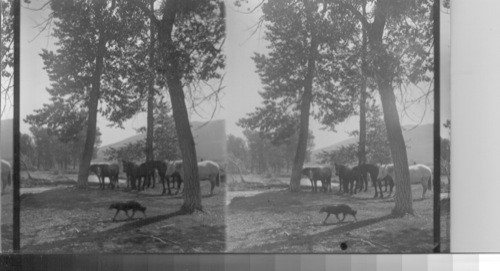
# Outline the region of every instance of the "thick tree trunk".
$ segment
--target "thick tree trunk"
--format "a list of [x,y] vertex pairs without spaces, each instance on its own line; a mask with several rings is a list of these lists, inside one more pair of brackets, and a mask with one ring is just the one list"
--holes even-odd
[[[103,58],[106,48],[106,43],[103,29],[100,29],[99,34],[99,38],[94,71],[92,78],[92,85],[89,99],[88,108],[89,118],[88,116],[86,138],[82,158],[79,165],[78,180],[77,187],[86,187],[88,182],[88,170],[93,156],[96,133],[97,115],[98,103],[100,95],[100,82],[103,69]],[[98,21],[101,21],[100,10],[96,12]]]
[[171,35],[177,11],[177,1],[171,0],[166,2],[164,9],[163,18],[159,23],[158,35],[158,39],[162,53],[163,62],[172,106],[177,135],[183,160],[184,182],[184,202],[180,210],[190,213],[196,210],[202,210],[201,196],[201,192],[198,171],[195,145],[190,125],[187,109],[184,98],[185,98],[182,86],[180,70],[176,52]]
[[396,105],[396,101],[392,86],[390,84],[378,81],[379,90],[381,98],[389,143],[391,154],[394,164],[396,189],[395,196],[395,206],[392,213],[397,216],[403,216],[406,214],[413,214],[412,204],[411,183],[410,185],[408,162],[406,147],[402,132]]
[[[361,67],[360,72],[361,76],[360,97],[360,102],[359,100],[360,108],[360,121],[359,140],[358,157],[358,161],[359,165],[366,164],[366,102],[367,98],[366,87],[366,79],[365,72],[367,68],[366,57],[367,36],[364,30],[362,32],[362,40],[361,63]],[[366,3],[363,3],[363,16],[366,17]]]
[[200,182],[199,181],[195,145],[190,126],[187,110],[184,99],[184,95],[180,79],[173,76],[168,76],[167,82],[171,99],[176,129],[182,155],[185,187],[184,188],[184,203],[181,208],[182,210],[190,213],[196,210],[202,210]]
[[381,98],[384,116],[391,154],[394,164],[396,189],[395,198],[395,206],[391,213],[396,216],[403,216],[406,214],[413,214],[411,187],[409,177],[408,159],[400,122],[392,83],[394,71],[394,61],[393,56],[387,53],[383,41],[383,36],[387,18],[387,12],[390,8],[391,0],[379,0],[376,5],[372,24],[365,22],[364,28],[368,37],[368,44],[375,57],[373,75],[376,80]]
[[318,45],[314,36],[311,38],[311,44],[309,52],[307,73],[304,82],[304,91],[302,95],[302,99],[300,109],[300,121],[298,145],[293,164],[290,185],[290,190],[293,192],[299,192],[300,190],[301,171],[306,157],[307,144],[309,132],[309,125],[310,107],[312,99],[312,89],[314,74],[316,57],[317,55]]

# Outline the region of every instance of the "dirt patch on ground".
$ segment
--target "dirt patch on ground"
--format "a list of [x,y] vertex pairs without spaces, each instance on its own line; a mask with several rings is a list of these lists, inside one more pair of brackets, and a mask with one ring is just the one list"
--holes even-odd
[[[395,203],[393,198],[373,199],[373,188],[365,192],[352,196],[340,195],[336,193],[310,193],[310,187],[304,185],[302,193],[290,193],[286,188],[278,190],[267,191],[263,190],[257,195],[241,197],[234,197],[228,206],[226,215],[228,252],[242,252],[259,253],[263,252],[282,253],[392,253],[410,252],[415,253],[431,253],[433,248],[433,214],[432,194],[427,194],[424,200],[420,199],[422,188],[418,185],[413,185],[412,189],[414,201],[413,206],[416,215],[399,218],[394,218],[389,215]],[[347,204],[357,211],[357,222],[350,216],[342,222],[338,222],[335,216],[330,216],[325,226],[322,222],[327,215],[319,213],[320,207],[331,204]],[[348,246],[346,250],[341,250],[340,243],[344,243]],[[243,190],[244,184],[239,184],[239,190]]]

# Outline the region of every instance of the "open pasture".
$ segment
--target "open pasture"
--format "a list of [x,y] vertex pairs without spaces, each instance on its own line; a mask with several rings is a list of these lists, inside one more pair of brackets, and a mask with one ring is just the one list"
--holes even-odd
[[[181,194],[173,196],[161,195],[162,189],[157,183],[156,188],[138,192],[125,189],[124,180],[120,180],[120,189],[111,190],[109,189],[101,190],[95,181],[91,181],[88,189],[78,189],[73,185],[51,186],[31,187],[31,192],[22,194],[21,199],[21,251],[29,253],[167,253],[223,252],[225,247],[224,202],[225,197],[224,186],[218,187],[214,190],[214,195],[210,197],[210,182],[201,182],[203,208],[205,212],[196,212],[190,215],[185,215],[178,212],[183,202]],[[133,219],[128,219],[122,211],[118,214],[116,222],[111,221],[116,211],[108,209],[112,202],[124,202],[134,200],[146,207],[146,219],[140,212],[136,213]]]
[[[413,205],[415,216],[407,216],[400,219],[389,216],[394,205],[394,197],[373,199],[373,186],[364,192],[352,196],[338,194],[338,184],[334,183],[334,193],[312,193],[309,181],[302,179],[302,193],[290,193],[283,185],[287,178],[275,178],[260,180],[255,176],[244,176],[247,183],[228,184],[228,196],[239,195],[231,199],[226,212],[228,252],[237,252],[256,253],[260,252],[279,253],[393,253],[432,253],[433,233],[433,206],[432,193],[427,193],[425,199],[421,201],[422,185],[412,185]],[[321,224],[327,215],[318,213],[323,205],[347,204],[357,211],[357,223],[350,215],[342,222],[338,222],[334,215],[330,216],[325,225]],[[347,243],[347,250],[340,250],[341,243]],[[257,188],[262,193],[249,193]],[[245,196],[245,186],[250,187]],[[239,176],[235,176],[234,180],[240,180]]]

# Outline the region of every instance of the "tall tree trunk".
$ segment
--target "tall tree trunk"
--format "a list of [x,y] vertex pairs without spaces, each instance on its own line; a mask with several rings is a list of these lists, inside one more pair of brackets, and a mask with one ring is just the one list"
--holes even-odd
[[174,118],[181,151],[182,155],[185,187],[184,188],[184,203],[181,208],[182,210],[190,213],[197,209],[202,211],[200,182],[199,181],[195,145],[189,121],[187,109],[184,99],[184,94],[180,79],[173,76],[168,76],[167,81],[172,104]]
[[180,210],[190,213],[196,210],[202,210],[201,196],[201,192],[198,171],[195,145],[190,125],[187,108],[185,102],[185,98],[182,86],[180,70],[175,46],[171,37],[177,11],[177,2],[173,0],[168,0],[163,10],[163,19],[159,22],[158,35],[160,46],[163,50],[162,55],[167,83],[172,105],[173,115],[182,156],[184,176],[184,202]]
[[96,20],[100,26],[99,33],[98,47],[97,50],[95,66],[92,78],[92,85],[89,97],[88,111],[89,115],[87,123],[87,127],[86,138],[82,158],[79,165],[78,180],[77,187],[86,187],[88,182],[88,171],[93,155],[96,134],[97,114],[98,105],[100,94],[100,82],[103,69],[103,59],[106,49],[106,44],[105,35],[102,24],[102,16],[100,10],[96,10]]
[[375,15],[373,21],[367,31],[371,50],[375,55],[374,66],[374,73],[381,98],[384,116],[391,154],[394,164],[396,188],[395,201],[395,206],[391,213],[396,216],[403,216],[406,214],[413,214],[411,187],[409,177],[408,158],[396,104],[396,101],[392,84],[395,69],[393,56],[387,53],[382,39],[387,18],[387,11],[392,3],[390,0],[378,0],[375,9]]
[[307,73],[304,82],[304,91],[302,95],[300,110],[300,122],[298,144],[293,164],[290,185],[290,190],[293,192],[300,192],[300,187],[301,173],[306,154],[309,131],[309,124],[310,108],[312,97],[312,89],[314,74],[316,57],[317,57],[318,44],[314,35],[312,35],[308,59]]
[[396,188],[395,197],[395,206],[392,213],[397,216],[403,216],[406,214],[413,214],[411,186],[409,176],[408,160],[405,142],[403,136],[396,105],[396,101],[392,86],[388,83],[378,82],[384,115],[391,154],[394,164]]
[[[153,73],[154,69],[154,34],[154,22],[151,18],[150,23],[150,37],[149,60],[149,66],[152,72],[148,81],[148,89],[147,112],[147,120],[146,143],[146,161],[150,161],[154,160],[153,148],[154,128],[154,118],[153,114],[154,106],[154,97],[155,93],[154,86],[154,77]],[[150,10],[154,12],[154,1],[150,1]],[[149,183],[151,178],[150,173],[148,169],[146,177]]]
[[[366,59],[366,53],[367,39],[365,31],[363,29],[362,34],[361,69],[361,73],[360,100],[359,102],[360,106],[360,121],[359,140],[358,157],[358,161],[359,165],[366,164],[366,102],[367,98],[366,87],[366,79],[365,72],[367,68]],[[366,17],[366,3],[363,3],[362,10],[363,8],[363,16]]]

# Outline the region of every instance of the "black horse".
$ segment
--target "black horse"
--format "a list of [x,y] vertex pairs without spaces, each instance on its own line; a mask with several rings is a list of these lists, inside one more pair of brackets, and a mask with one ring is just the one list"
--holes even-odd
[[139,192],[141,189],[141,181],[143,178],[142,186],[142,190],[144,190],[147,177],[148,177],[148,168],[146,164],[147,163],[143,163],[139,165],[138,165],[132,162],[122,160],[123,166],[123,171],[127,174],[127,178],[130,182],[131,186],[131,189],[137,189]]
[[314,167],[306,167],[302,169],[302,175],[304,175],[308,177],[311,182],[312,189],[313,193],[317,191],[317,181],[321,181],[322,183],[322,188],[323,192],[332,192],[331,183],[332,172],[330,168],[325,166],[316,166]]
[[[383,198],[382,185],[381,180],[380,182],[378,178],[379,176],[379,169],[377,165],[369,164],[361,164],[363,165],[355,166],[352,170],[358,175],[358,179],[360,184],[362,184],[357,187],[361,191],[363,187],[363,183],[364,185],[365,191],[367,191],[368,183],[367,175],[369,175],[372,181],[372,185],[373,185],[375,189],[375,193],[374,198],[378,197],[380,191],[380,197]],[[377,184],[379,189],[377,191]]]
[[105,188],[105,178],[108,177],[110,181],[108,187],[109,188],[114,189],[115,185],[118,189],[118,182],[119,168],[118,164],[108,164],[100,163],[98,164],[94,164],[90,165],[89,170],[90,171],[97,175],[100,184],[100,188],[103,189]]
[[[359,176],[359,174],[348,167],[340,164],[334,164],[336,174],[339,178],[339,182],[340,192],[353,194],[353,190],[354,184],[358,180]],[[356,193],[356,189],[354,189],[354,193]]]

